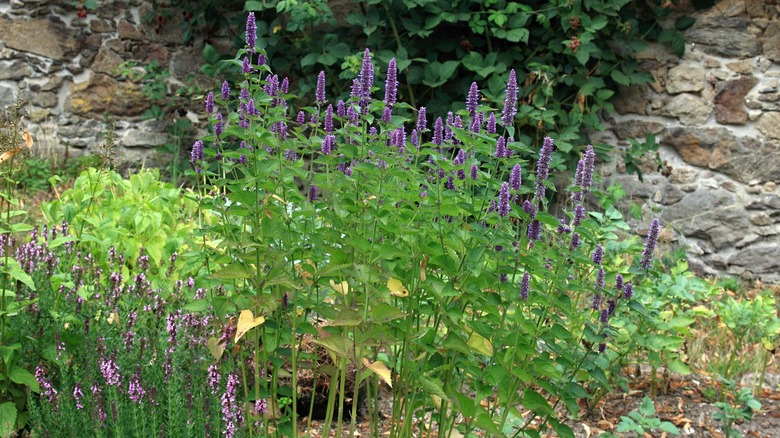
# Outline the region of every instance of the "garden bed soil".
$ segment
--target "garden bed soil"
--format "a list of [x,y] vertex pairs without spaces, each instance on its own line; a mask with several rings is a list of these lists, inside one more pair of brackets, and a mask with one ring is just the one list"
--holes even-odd
[[[683,437],[726,438],[722,425],[713,419],[713,413],[717,411],[713,402],[707,396],[708,389],[713,387],[712,380],[708,377],[693,375],[684,376],[672,375],[668,380],[668,391],[653,397],[659,419],[671,422],[677,426]],[[615,391],[605,396],[590,413],[584,414],[579,418],[565,421],[574,430],[576,438],[596,437],[605,432],[611,432],[619,436],[632,437],[636,434],[619,434],[615,429],[621,417],[637,410],[645,396],[650,396],[650,378],[645,375],[629,383],[630,392]],[[758,399],[763,405],[753,420],[733,426],[745,437],[758,438],[780,438],[780,374],[767,375],[763,391]],[[380,418],[384,420],[379,426],[379,437],[387,437],[390,433],[390,418],[392,403],[389,392],[380,395]],[[323,422],[314,420],[309,426],[302,420],[299,424],[300,436],[310,436],[315,438],[336,436],[335,428],[327,435],[323,434]],[[438,438],[438,431],[426,431],[420,427],[422,422],[415,423],[413,438]],[[357,423],[355,437],[371,437],[371,425],[368,421],[362,420]],[[645,433],[643,438],[668,437],[660,432]],[[742,383],[748,385],[752,382],[752,377],[742,378]],[[349,426],[347,422],[342,436],[347,438]],[[556,434],[549,432],[543,437],[554,438]],[[457,432],[452,434],[452,438],[462,438]]]

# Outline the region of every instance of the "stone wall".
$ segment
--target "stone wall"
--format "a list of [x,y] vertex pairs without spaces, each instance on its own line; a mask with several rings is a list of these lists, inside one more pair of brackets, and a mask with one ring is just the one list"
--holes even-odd
[[[104,136],[109,126],[113,126],[117,158],[133,167],[152,164],[155,159],[155,148],[169,141],[167,128],[174,114],[167,114],[167,121],[144,120],[141,116],[153,104],[142,92],[142,83],[122,77],[120,67],[126,60],[145,65],[155,60],[170,72],[171,77],[165,80],[170,92],[193,82],[186,82],[187,75],[198,72],[201,61],[202,39],[189,46],[182,44],[180,21],[183,17],[173,17],[160,28],[141,19],[150,11],[150,2],[138,0],[116,0],[100,2],[96,11],[80,15],[72,0],[12,0],[0,2],[0,108],[10,104],[21,94],[27,103],[26,110],[29,116],[26,124],[35,141],[35,154],[58,157],[77,156],[97,149],[105,140]],[[200,103],[194,99],[179,98],[167,102],[180,109],[178,116],[187,117],[197,123],[202,112]],[[211,88],[212,81],[196,75],[194,84]],[[230,45],[230,38],[222,38],[220,43]]]
[[737,276],[773,282],[780,280],[780,171],[780,3],[776,0],[722,0],[708,10],[690,13],[697,18],[696,24],[685,32],[686,52],[681,59],[662,46],[653,47],[639,55],[642,70],[653,72],[655,83],[621,89],[615,113],[604,117],[610,129],[593,140],[626,146],[630,139],[643,139],[648,131],[654,133],[660,145],[660,157],[665,163],[660,170],[652,158],[646,161],[644,184],[626,173],[619,159],[605,170],[605,180],[621,182],[633,201],[644,203],[645,217],[658,216],[675,242],[687,247],[692,267],[702,273]]

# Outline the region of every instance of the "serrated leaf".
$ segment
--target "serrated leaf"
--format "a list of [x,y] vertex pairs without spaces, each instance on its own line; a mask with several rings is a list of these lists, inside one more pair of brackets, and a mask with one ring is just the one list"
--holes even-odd
[[391,371],[382,361],[378,361],[371,363],[367,358],[363,358],[362,361],[363,365],[379,376],[386,384],[392,388],[393,384],[392,383]]
[[265,319],[262,315],[255,318],[251,310],[242,310],[239,316],[237,324],[236,333],[234,338],[234,342],[238,342],[238,340],[246,334],[251,329],[264,323]]
[[198,299],[184,306],[184,309],[193,312],[200,312],[209,308],[210,304],[208,300],[204,299]]
[[619,84],[628,86],[631,82],[631,79],[627,76],[621,71],[617,70],[613,70],[610,75],[613,80]]
[[324,347],[339,358],[349,358],[354,348],[354,343],[350,339],[337,335],[331,335],[314,340],[315,343]]
[[362,317],[360,313],[353,309],[342,309],[337,315],[330,325],[335,326],[345,326],[352,327],[360,325],[362,321]]
[[212,278],[221,279],[240,279],[251,278],[252,274],[241,264],[237,262],[233,262],[218,271],[212,275]]
[[554,411],[551,407],[546,399],[539,393],[531,389],[526,389],[521,402],[524,407],[539,415],[547,416],[548,415],[555,415]]
[[431,395],[439,396],[442,399],[446,399],[447,397],[445,393],[441,384],[423,375],[419,375],[418,379],[423,389]]
[[689,366],[677,358],[669,363],[669,369],[673,372],[684,375],[688,375],[692,372]]
[[398,297],[407,297],[409,294],[409,292],[403,285],[400,281],[396,279],[390,278],[387,283],[387,287],[390,291],[391,295]]

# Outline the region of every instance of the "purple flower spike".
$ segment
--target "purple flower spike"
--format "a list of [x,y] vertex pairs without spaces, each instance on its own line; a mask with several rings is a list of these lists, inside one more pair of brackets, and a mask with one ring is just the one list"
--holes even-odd
[[592,145],[588,145],[585,153],[583,159],[583,163],[581,187],[586,194],[592,185],[593,179],[593,175],[595,163],[595,153],[593,149]]
[[213,92],[209,92],[209,93],[206,98],[205,102],[205,106],[206,112],[211,115],[214,111],[214,96]]
[[576,233],[573,233],[569,249],[570,252],[573,252],[580,244],[580,237],[579,233],[575,232]]
[[642,268],[647,269],[651,268],[653,257],[653,253],[655,249],[660,229],[660,222],[656,217],[651,223],[646,240],[640,264]]
[[242,72],[245,74],[249,74],[253,72],[254,72],[254,70],[251,65],[251,63],[248,56],[243,59],[242,68]]
[[419,134],[422,134],[427,128],[427,112],[426,107],[420,107],[418,111],[417,121],[416,128]]
[[516,108],[518,91],[516,74],[514,68],[510,72],[506,90],[506,95],[502,118],[502,123],[504,127],[508,127],[513,124],[516,113]]
[[602,309],[600,313],[600,322],[605,325],[608,325],[609,315],[609,310],[607,309]]
[[585,208],[581,204],[577,204],[574,211],[574,215],[572,223],[573,226],[579,226],[582,220],[585,218],[586,212]]
[[453,161],[453,164],[457,166],[461,166],[465,163],[466,155],[463,149],[459,149],[457,154]]
[[389,62],[387,72],[384,103],[391,108],[395,105],[397,97],[397,72],[396,61],[394,57]]
[[316,199],[317,193],[317,186],[312,184],[309,188],[309,192],[308,197],[309,201],[312,202]]
[[318,76],[315,95],[317,104],[324,104],[326,99],[325,98],[325,72],[321,71]]
[[359,101],[361,109],[361,114],[367,114],[370,102],[371,90],[374,78],[374,70],[369,49],[365,48],[360,77],[360,88]]
[[336,112],[337,116],[342,117],[346,116],[346,105],[344,101],[343,100],[339,100],[337,104]]
[[487,120],[487,124],[486,129],[488,134],[496,134],[497,130],[496,127],[496,121],[495,114],[491,112]]
[[224,101],[228,100],[230,96],[230,87],[228,82],[227,81],[223,81],[221,91],[221,96]]
[[443,140],[443,122],[441,117],[437,117],[436,122],[435,120],[434,128],[433,143],[440,147],[442,146]]
[[596,280],[595,285],[597,289],[603,289],[605,286],[605,271],[602,269],[598,269],[596,275]]
[[329,105],[326,110],[326,111],[323,123],[323,127],[326,133],[331,133],[333,130],[333,106]]
[[615,286],[618,292],[623,292],[624,288],[624,279],[622,275],[623,274],[617,274],[615,280]]
[[470,114],[471,118],[475,114],[478,107],[479,97],[479,91],[478,86],[476,82],[472,82],[467,97],[466,102],[466,106],[467,110]]
[[624,287],[624,292],[623,296],[627,299],[631,299],[632,298],[634,293],[633,289],[633,285],[630,283],[626,283]]
[[217,122],[213,125],[214,131],[216,136],[219,137],[223,131],[223,117],[221,113],[217,113],[216,118]]
[[529,295],[530,287],[530,274],[526,271],[525,271],[522,278],[520,290],[520,300],[527,300]]
[[502,136],[497,139],[496,146],[496,150],[495,154],[496,158],[504,158],[508,156],[508,154],[506,146],[506,138]]
[[247,49],[249,53],[256,53],[256,37],[257,39],[256,22],[254,12],[249,12],[246,23],[246,41]]
[[296,118],[296,123],[300,126],[304,125],[306,120],[305,119],[305,114],[303,111],[299,111]]
[[539,240],[541,237],[541,223],[537,220],[533,220],[528,227],[528,237],[533,241]]
[[592,254],[591,258],[593,262],[599,265],[601,265],[603,261],[603,248],[602,244],[598,244]]
[[203,160],[204,156],[203,152],[204,146],[203,142],[201,140],[197,140],[192,146],[191,159],[191,163],[195,164],[200,161]]
[[470,169],[470,176],[472,180],[477,180],[478,174],[478,168],[477,164],[472,164],[472,165]]
[[521,185],[521,168],[520,164],[515,164],[510,173],[510,177],[509,182],[511,188],[516,191],[520,189]]
[[323,140],[321,148],[323,154],[328,155],[330,155],[333,150],[335,142],[335,136],[331,134],[327,134]]
[[505,217],[509,212],[509,185],[505,182],[503,182],[499,193],[498,209],[498,213],[500,217]]
[[410,143],[416,148],[414,149],[419,149],[419,142],[418,133],[417,129],[413,129],[410,135]]
[[553,140],[549,137],[545,137],[542,147],[539,154],[539,159],[537,163],[537,177],[535,197],[538,201],[544,198],[546,189],[544,182],[549,177],[549,168],[551,156],[553,149]]

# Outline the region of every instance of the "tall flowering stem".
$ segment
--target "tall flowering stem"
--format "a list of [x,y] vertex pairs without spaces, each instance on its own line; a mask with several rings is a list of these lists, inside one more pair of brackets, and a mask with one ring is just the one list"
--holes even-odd
[[646,239],[644,248],[641,259],[640,266],[645,269],[649,269],[652,265],[653,255],[657,242],[660,229],[660,221],[656,217],[651,223]]

